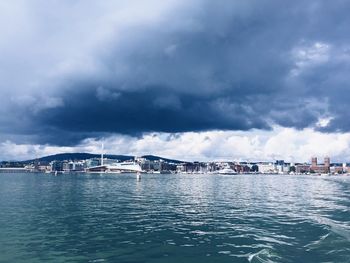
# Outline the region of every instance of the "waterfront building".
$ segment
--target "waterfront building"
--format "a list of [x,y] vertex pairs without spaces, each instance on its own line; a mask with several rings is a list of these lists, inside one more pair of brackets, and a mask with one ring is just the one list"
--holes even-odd
[[176,172],[176,166],[177,168],[176,164],[173,163],[163,162],[161,168],[161,172],[166,173],[172,173]]
[[246,164],[242,164],[238,163],[239,164],[234,164],[233,166],[233,170],[234,170],[238,173],[247,173],[251,172],[252,168],[251,170],[251,167]]
[[259,168],[257,164],[252,164],[250,168],[251,168],[251,172],[256,173],[259,171]]
[[310,173],[310,165],[306,164],[296,164],[295,166],[295,170],[297,174],[301,174]]
[[51,171],[55,172],[58,171],[56,172],[60,172],[64,171],[65,163],[64,161],[55,161],[51,162]]
[[65,166],[67,168],[63,170],[65,171],[70,172],[80,172],[84,171],[85,166],[85,162],[83,161],[72,161],[68,162]]
[[274,164],[272,163],[259,163],[258,165],[258,169],[259,173],[267,174],[274,173],[278,173],[278,172]]
[[153,169],[153,165],[151,160],[148,160],[144,158],[140,158],[136,160],[138,161],[140,165],[142,170],[145,171],[149,172],[150,171]]
[[181,164],[178,164],[176,167],[176,172],[179,173],[184,173],[186,170],[185,163]]
[[101,164],[101,160],[98,158],[94,158],[86,160],[85,164],[86,168],[95,167],[100,165]]
[[325,157],[324,160],[324,164],[318,164],[317,162],[317,158],[315,157],[312,158],[312,163],[310,168],[310,172],[313,173],[329,173],[330,171],[330,159],[329,157]]
[[278,173],[281,174],[286,174],[290,172],[290,163],[285,163],[284,160],[277,160],[275,164],[275,167]]
[[50,172],[51,170],[51,165],[38,165],[37,170],[39,172]]
[[346,167],[344,172],[346,173],[350,173],[350,167],[348,166]]
[[344,173],[344,169],[343,166],[338,166],[334,165],[336,166],[331,166],[329,172],[333,174],[340,174]]
[[330,158],[329,157],[325,157],[324,160],[324,165],[326,169],[329,169],[330,167]]

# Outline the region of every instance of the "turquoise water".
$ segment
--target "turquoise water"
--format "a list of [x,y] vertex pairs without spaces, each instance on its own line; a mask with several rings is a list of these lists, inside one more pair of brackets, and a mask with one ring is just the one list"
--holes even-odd
[[136,181],[135,175],[64,175],[58,176],[39,174],[0,174],[0,262],[184,262],[350,262],[350,176],[336,177],[287,176],[277,175],[245,175],[230,176],[210,175],[143,175],[141,182]]

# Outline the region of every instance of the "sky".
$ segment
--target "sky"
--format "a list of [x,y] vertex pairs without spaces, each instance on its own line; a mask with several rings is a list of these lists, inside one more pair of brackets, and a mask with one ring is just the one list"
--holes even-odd
[[350,2],[345,0],[322,1],[318,0],[296,1],[266,0],[222,0],[218,1],[202,0],[107,0],[103,1],[81,0],[14,0],[0,2],[0,160],[23,160],[61,152],[100,152],[103,141],[107,153],[137,155],[154,154],[166,157],[190,160],[281,160],[306,162],[313,156],[321,158],[327,155],[335,161],[350,161],[350,114],[349,107],[350,73]]

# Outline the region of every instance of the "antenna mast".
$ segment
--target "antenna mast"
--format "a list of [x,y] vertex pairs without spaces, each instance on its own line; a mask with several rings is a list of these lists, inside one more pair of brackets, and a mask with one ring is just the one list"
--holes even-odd
[[103,161],[104,157],[103,154],[104,156],[104,144],[102,141],[102,146],[101,159],[101,166],[105,165],[104,164],[104,159]]

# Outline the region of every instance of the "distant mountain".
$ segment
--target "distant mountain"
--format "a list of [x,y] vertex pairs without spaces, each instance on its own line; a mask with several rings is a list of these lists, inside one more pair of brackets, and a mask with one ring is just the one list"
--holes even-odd
[[[61,153],[63,154],[58,154],[46,156],[39,158],[20,162],[25,164],[29,163],[33,163],[35,161],[43,162],[48,163],[54,161],[73,160],[71,161],[78,160],[82,160],[94,158],[100,158],[101,156],[100,154],[80,153]],[[108,154],[104,155],[104,157],[109,159],[113,159],[121,161],[125,161],[130,160],[134,158],[134,156],[122,155],[113,155]],[[169,162],[176,163],[182,163],[182,161],[169,159],[151,155],[146,155],[141,157],[151,161],[162,160]]]
[[169,159],[157,156],[151,155],[145,155],[141,157],[144,158],[148,160],[154,161],[158,160],[162,160],[170,163],[184,163],[184,161],[175,160],[173,159]]
[[[44,162],[58,161],[69,160],[82,160],[94,158],[100,158],[101,156],[100,154],[80,153],[61,153],[63,154],[58,154],[46,156],[40,158],[24,161],[22,162],[25,163],[31,163],[35,161]],[[106,157],[104,158],[115,159],[122,161],[124,161],[129,160],[134,158],[133,156],[119,155],[110,155],[106,154],[108,155],[103,155]]]

